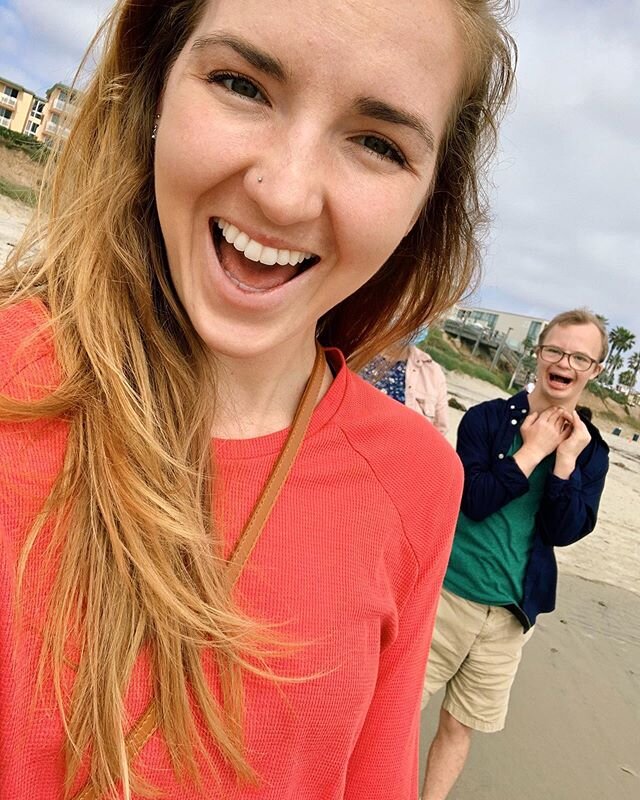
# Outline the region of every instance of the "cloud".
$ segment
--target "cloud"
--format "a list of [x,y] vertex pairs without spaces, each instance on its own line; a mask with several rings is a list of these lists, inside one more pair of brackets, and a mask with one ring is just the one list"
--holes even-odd
[[512,310],[548,316],[566,308],[584,304],[640,335],[638,305],[640,294],[640,158],[636,140],[640,125],[640,105],[636,99],[640,75],[640,2],[587,2],[583,0],[544,1],[522,4],[514,28],[520,51],[517,101],[503,129],[500,162],[495,171],[495,224],[481,300]]
[[88,44],[111,4],[108,0],[5,0],[0,7],[0,22],[2,26],[0,58],[0,74],[18,82],[41,95],[50,86],[57,82],[70,82],[73,77]]

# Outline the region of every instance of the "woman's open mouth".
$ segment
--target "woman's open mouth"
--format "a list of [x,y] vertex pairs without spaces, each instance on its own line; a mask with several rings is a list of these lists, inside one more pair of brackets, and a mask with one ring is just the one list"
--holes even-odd
[[210,222],[210,227],[216,252],[223,271],[234,284],[246,292],[258,293],[272,290],[287,283],[319,262],[321,258],[311,253],[293,250],[284,250],[265,246],[256,241],[227,221],[213,218]]

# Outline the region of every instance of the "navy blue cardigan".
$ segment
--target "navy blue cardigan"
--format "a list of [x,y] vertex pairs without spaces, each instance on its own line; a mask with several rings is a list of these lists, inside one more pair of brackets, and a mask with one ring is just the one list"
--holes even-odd
[[[525,631],[533,625],[538,614],[552,611],[555,607],[557,579],[557,568],[553,547],[573,544],[593,530],[608,468],[608,447],[595,426],[583,418],[591,436],[591,441],[578,457],[575,469],[567,480],[563,480],[549,473],[536,517],[534,539],[524,579],[522,604],[507,607],[521,622]],[[523,391],[506,400],[498,399],[482,403],[468,410],[458,427],[457,450],[464,467],[464,486],[461,509],[471,520],[480,521],[529,490],[528,479],[508,453],[515,435],[529,410],[528,395]]]

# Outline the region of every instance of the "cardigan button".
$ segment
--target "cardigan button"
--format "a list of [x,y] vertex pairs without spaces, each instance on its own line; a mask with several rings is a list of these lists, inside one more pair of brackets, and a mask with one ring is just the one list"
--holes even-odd
[[513,410],[515,410],[515,405],[511,404],[513,405],[510,405],[510,409]]
[[512,425],[517,425],[517,421],[516,419],[512,419],[511,422]]
[[503,453],[499,453],[498,455],[498,459],[502,460],[505,457]]

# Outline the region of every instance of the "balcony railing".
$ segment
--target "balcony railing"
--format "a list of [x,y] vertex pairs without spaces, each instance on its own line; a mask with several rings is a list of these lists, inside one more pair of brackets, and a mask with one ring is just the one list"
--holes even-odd
[[3,93],[0,93],[0,103],[11,108],[15,108],[17,104],[17,98],[7,95]]
[[10,126],[10,119],[9,119],[5,117],[0,117],[0,127],[9,128]]
[[49,121],[46,126],[46,131],[52,133],[57,133],[58,131],[59,125],[53,121]]
[[65,112],[67,109],[67,102],[63,101],[58,98],[53,102],[53,107],[55,110]]

